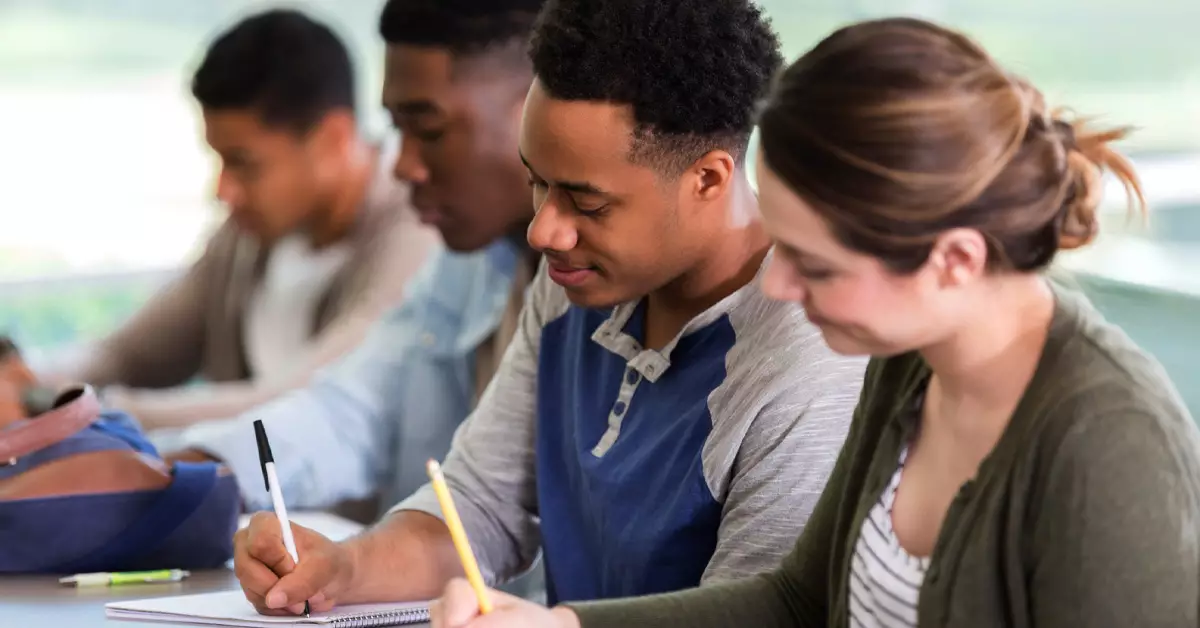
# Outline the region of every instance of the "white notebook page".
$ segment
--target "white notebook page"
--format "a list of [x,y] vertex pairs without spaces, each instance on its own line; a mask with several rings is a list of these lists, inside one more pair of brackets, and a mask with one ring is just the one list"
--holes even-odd
[[[260,615],[246,599],[241,591],[223,592],[108,603],[105,608],[108,618],[183,624],[252,627],[264,627],[284,625],[322,625],[387,626],[410,625],[427,621],[427,603],[354,605],[339,607],[328,613],[314,613],[308,618],[301,616],[276,617]],[[374,618],[374,623],[352,623],[348,620],[357,618]]]

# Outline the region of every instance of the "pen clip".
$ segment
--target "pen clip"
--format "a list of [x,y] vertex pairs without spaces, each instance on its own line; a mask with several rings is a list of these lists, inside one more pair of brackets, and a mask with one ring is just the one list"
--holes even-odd
[[263,474],[264,484],[269,493],[271,489],[266,464],[274,461],[267,436],[264,425],[260,419],[253,422],[261,468]]

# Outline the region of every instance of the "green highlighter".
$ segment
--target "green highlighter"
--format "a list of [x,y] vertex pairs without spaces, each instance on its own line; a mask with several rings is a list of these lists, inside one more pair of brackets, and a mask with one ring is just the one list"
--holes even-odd
[[178,569],[145,571],[131,572],[104,572],[81,574],[60,578],[59,583],[64,585],[80,587],[89,586],[112,586],[132,584],[163,583],[172,583],[181,581],[189,576],[190,572]]

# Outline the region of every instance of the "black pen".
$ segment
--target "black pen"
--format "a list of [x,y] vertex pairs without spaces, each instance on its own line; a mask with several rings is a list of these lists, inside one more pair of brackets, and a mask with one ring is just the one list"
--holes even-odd
[[[265,486],[271,497],[275,513],[278,519],[285,548],[293,559],[297,567],[299,562],[298,554],[288,517],[284,500],[281,492],[272,454],[264,426],[261,420],[254,420],[254,427],[260,461],[263,473]],[[309,617],[311,613],[309,603],[306,599],[304,609],[304,616]]]

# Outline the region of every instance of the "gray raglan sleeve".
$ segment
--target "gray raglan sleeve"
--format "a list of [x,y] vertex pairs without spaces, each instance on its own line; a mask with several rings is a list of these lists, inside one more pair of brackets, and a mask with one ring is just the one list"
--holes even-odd
[[792,548],[811,515],[833,469],[849,429],[862,385],[867,360],[836,355],[826,346],[819,331],[799,313],[758,322],[748,342],[728,355],[729,373],[737,373],[728,389],[722,390],[710,402],[714,412],[714,431],[705,450],[705,474],[723,508],[716,549],[703,577],[702,584],[728,581],[776,569]]
[[[547,279],[540,268],[527,296],[516,333],[503,358],[500,367],[482,396],[477,407],[458,429],[443,465],[444,475],[485,578],[492,585],[507,581],[527,570],[534,562],[541,545],[535,478],[536,375],[541,331],[549,316],[556,316],[565,306],[565,298]],[[432,488],[427,484],[391,510],[417,510],[441,517],[442,513]]]

